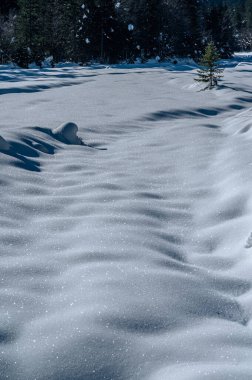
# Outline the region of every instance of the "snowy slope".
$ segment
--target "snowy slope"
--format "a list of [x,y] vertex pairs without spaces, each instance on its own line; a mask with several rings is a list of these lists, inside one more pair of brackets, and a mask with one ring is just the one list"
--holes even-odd
[[[219,90],[200,92],[193,80],[195,73],[194,67],[92,68],[67,67],[40,71],[12,70],[4,66],[0,71],[0,135],[1,191],[0,236],[1,248],[0,333],[1,351],[0,378],[15,380],[203,380],[249,380],[252,376],[252,292],[251,288],[252,278],[252,194],[252,115],[251,64],[245,62],[225,70],[225,78]],[[60,124],[71,121],[79,126],[78,132],[74,126],[56,129]]]

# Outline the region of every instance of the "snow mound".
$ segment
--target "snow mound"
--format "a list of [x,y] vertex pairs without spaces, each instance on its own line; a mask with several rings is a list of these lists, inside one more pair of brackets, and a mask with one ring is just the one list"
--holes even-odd
[[0,150],[5,150],[3,151],[9,150],[10,146],[8,142],[0,135]]
[[78,145],[82,145],[82,140],[77,135],[78,129],[78,127],[75,123],[71,122],[67,122],[60,125],[60,126],[53,130],[53,135],[60,140],[69,144]]

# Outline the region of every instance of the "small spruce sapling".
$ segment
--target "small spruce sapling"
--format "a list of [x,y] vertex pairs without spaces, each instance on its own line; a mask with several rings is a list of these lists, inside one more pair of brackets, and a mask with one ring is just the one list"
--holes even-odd
[[200,63],[201,68],[198,72],[198,78],[195,79],[195,81],[200,82],[207,83],[207,85],[204,89],[211,89],[217,86],[218,84],[218,80],[222,77],[223,69],[220,69],[218,63],[220,56],[213,42],[210,42],[207,46],[203,55],[199,63]]

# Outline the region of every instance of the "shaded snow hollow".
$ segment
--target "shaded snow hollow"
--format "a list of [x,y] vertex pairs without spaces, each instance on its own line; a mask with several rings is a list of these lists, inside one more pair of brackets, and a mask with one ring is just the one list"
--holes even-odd
[[[240,60],[238,66],[231,62],[225,73],[225,78],[218,90],[199,92],[193,81],[196,72],[193,66],[144,67],[84,68],[72,67],[38,70],[14,70],[4,67],[0,70],[2,81],[0,92],[1,96],[0,182],[1,186],[0,241],[1,248],[0,333],[1,354],[0,369],[1,379],[36,380],[204,380],[249,380],[252,376],[252,289],[251,223],[252,209],[252,135],[251,82],[252,64]],[[54,129],[63,120],[75,120]],[[90,144],[82,144],[81,136]]]

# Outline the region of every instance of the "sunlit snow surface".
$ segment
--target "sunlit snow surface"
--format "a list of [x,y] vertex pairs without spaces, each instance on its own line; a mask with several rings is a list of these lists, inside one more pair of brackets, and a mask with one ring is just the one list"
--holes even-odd
[[[15,380],[228,380],[248,380],[252,378],[252,289],[252,107],[252,64],[237,56],[235,61],[226,64],[225,77],[218,90],[202,91],[194,83],[195,67],[187,65],[97,67],[93,68],[65,67],[41,70],[13,70],[7,67],[0,68],[0,187],[1,191],[0,236],[1,251],[0,280],[0,339],[1,345],[0,378]],[[71,123],[74,136],[64,135],[61,123],[72,122],[78,125],[78,131]]]

